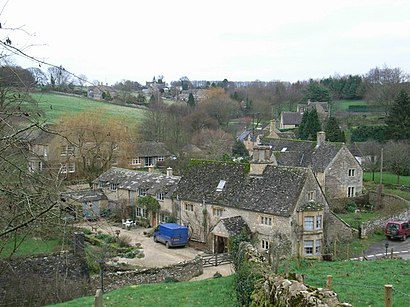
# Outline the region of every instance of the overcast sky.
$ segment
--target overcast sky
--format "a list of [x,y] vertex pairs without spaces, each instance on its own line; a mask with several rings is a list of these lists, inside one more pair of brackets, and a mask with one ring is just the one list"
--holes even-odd
[[[97,80],[111,84],[124,79],[134,80],[144,84],[155,76],[164,75],[166,83],[186,76],[191,80],[222,80],[226,78],[231,81],[276,80],[293,81],[321,78],[336,74],[364,74],[376,66],[400,67],[404,71],[410,73],[410,1],[392,0],[333,0],[231,1],[155,0],[151,1],[121,0],[114,1],[104,0],[0,0],[2,11],[0,19],[3,29],[0,34],[2,40],[9,36],[14,46],[22,48],[29,54],[51,63],[62,66],[73,73],[86,75],[89,81]],[[21,31],[6,31],[7,27],[22,27],[28,34]],[[17,60],[18,64],[26,68],[37,65]]]

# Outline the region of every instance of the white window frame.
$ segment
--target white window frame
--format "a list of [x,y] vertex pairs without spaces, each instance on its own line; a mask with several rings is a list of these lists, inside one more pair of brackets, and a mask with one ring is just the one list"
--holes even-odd
[[117,191],[118,189],[119,184],[117,183],[110,183],[110,190],[113,191]]
[[214,216],[221,217],[223,213],[223,209],[221,208],[212,208],[213,217]]
[[267,240],[262,239],[261,242],[261,248],[264,250],[269,251],[269,248],[270,242]]
[[315,217],[313,216],[304,216],[303,227],[304,230],[307,231],[312,231],[314,230],[315,222]]
[[161,161],[161,162],[165,160],[164,156],[159,156],[157,159],[157,161]]
[[67,172],[70,173],[74,173],[76,168],[75,167],[75,162],[71,162],[67,163]]
[[135,158],[131,159],[131,165],[137,165],[141,164],[141,160],[138,156],[138,158]]
[[315,228],[316,229],[322,229],[322,215],[318,215],[317,217],[316,215]]
[[305,240],[303,241],[304,245],[304,255],[307,256],[313,256],[314,254],[314,240]]
[[143,197],[147,195],[147,193],[148,189],[144,189],[140,188],[138,190],[138,195],[139,197]]
[[347,190],[347,197],[355,197],[355,187],[353,186],[349,186]]
[[144,208],[140,207],[136,207],[135,213],[137,217],[146,218],[147,218],[147,210]]
[[153,165],[154,165],[154,157],[145,157],[144,166],[147,167]]
[[315,254],[316,256],[320,256],[321,254],[321,240],[315,240]]
[[160,201],[164,201],[165,197],[165,194],[162,192],[160,192],[156,194],[156,199]]
[[260,222],[262,225],[271,226],[272,224],[272,217],[262,216],[261,217]]

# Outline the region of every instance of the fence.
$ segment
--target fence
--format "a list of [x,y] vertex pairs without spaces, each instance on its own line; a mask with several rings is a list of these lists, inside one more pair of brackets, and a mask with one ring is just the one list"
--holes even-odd
[[202,256],[203,267],[216,266],[223,264],[231,263],[232,261],[232,259],[231,254],[227,253],[219,253],[207,255]]

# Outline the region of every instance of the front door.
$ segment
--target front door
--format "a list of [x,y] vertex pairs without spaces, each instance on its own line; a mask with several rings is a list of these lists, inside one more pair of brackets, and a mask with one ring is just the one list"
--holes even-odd
[[157,214],[156,212],[152,212],[151,217],[151,223],[150,223],[152,227],[156,227],[157,225]]

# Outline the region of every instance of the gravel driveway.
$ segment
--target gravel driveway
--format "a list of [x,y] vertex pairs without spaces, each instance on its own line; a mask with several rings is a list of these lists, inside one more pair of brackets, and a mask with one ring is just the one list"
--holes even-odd
[[185,247],[176,247],[167,249],[163,244],[154,242],[152,237],[148,237],[142,233],[148,229],[139,227],[128,230],[120,227],[114,226],[104,220],[102,220],[95,222],[88,222],[80,225],[81,227],[85,227],[91,229],[93,227],[102,232],[114,235],[116,230],[120,230],[120,237],[127,234],[131,239],[131,245],[135,245],[136,243],[140,243],[144,252],[145,257],[141,258],[127,259],[129,258],[119,258],[119,262],[121,262],[144,267],[160,267],[178,263],[187,260],[193,259],[198,255],[202,255],[203,251],[199,251],[187,246]]

